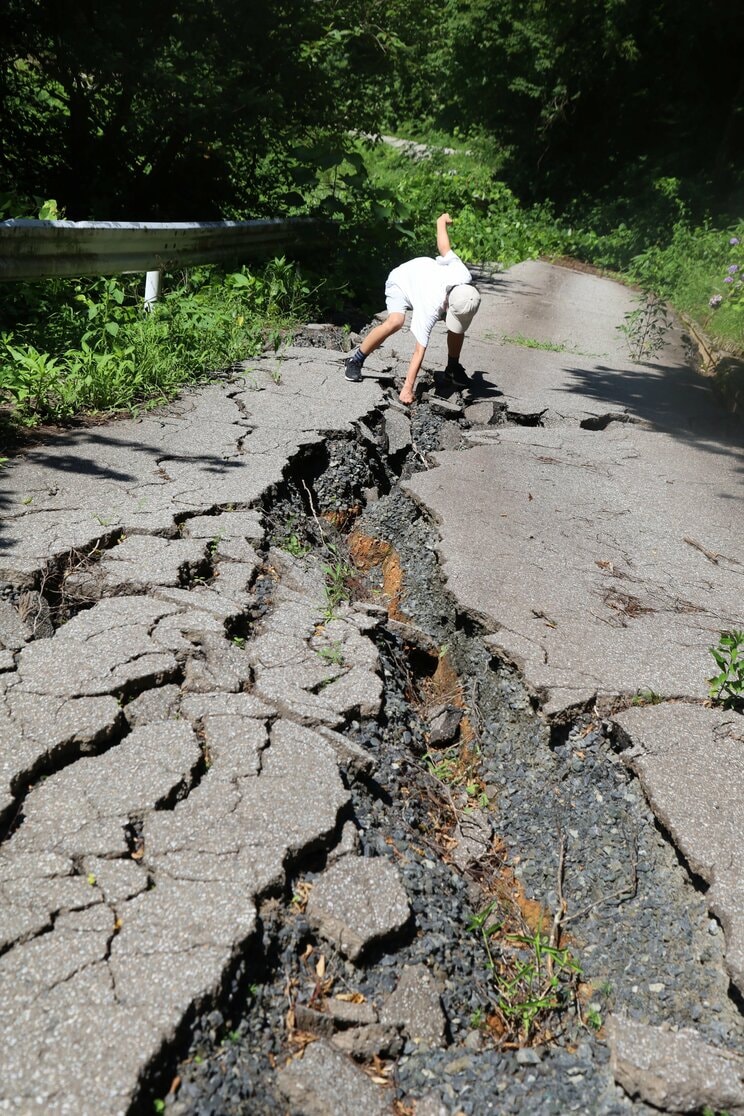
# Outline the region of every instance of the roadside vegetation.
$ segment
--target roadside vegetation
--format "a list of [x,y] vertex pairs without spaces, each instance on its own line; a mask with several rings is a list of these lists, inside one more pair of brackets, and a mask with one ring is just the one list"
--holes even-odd
[[278,347],[285,332],[305,319],[311,289],[294,264],[276,258],[260,270],[225,274],[214,268],[199,268],[174,278],[161,301],[145,309],[142,277],[117,277],[13,284],[4,308],[3,331],[0,335],[0,382],[4,400],[12,405],[15,421],[31,427],[41,421],[63,421],[83,412],[135,411],[165,403],[186,384],[204,380],[272,346]]
[[[101,21],[84,19],[75,6],[9,0],[0,52],[0,101],[5,129],[0,161],[0,218],[39,216],[73,219],[199,220],[309,214],[335,233],[298,267],[284,258],[232,272],[207,267],[165,276],[165,298],[150,314],[142,309],[142,279],[114,278],[3,284],[0,288],[0,403],[22,424],[159,404],[181,388],[277,342],[303,315],[357,323],[379,308],[382,281],[393,260],[430,250],[433,216],[450,210],[457,249],[468,261],[499,269],[529,258],[572,259],[618,277],[687,314],[721,350],[744,354],[744,219],[741,206],[744,86],[738,79],[744,32],[733,8],[689,0],[600,5],[574,0],[557,10],[540,0],[422,1],[414,13],[398,0],[288,0],[253,14],[250,41],[236,32],[244,16],[236,0],[169,0],[155,10],[138,0],[111,0]],[[423,145],[400,147],[379,141],[382,133]]]

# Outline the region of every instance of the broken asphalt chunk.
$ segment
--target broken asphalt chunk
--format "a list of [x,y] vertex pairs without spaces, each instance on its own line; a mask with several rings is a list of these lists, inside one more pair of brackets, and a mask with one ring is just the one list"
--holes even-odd
[[309,922],[321,936],[333,944],[350,960],[355,961],[373,944],[382,941],[400,932],[410,919],[410,907],[397,871],[389,861],[381,858],[367,858],[346,856],[326,870],[315,884],[309,898],[306,913]]

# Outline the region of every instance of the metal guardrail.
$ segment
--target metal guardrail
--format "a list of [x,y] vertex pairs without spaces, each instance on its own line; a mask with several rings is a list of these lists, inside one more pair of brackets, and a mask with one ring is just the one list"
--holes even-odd
[[302,242],[318,228],[312,219],[299,217],[286,219],[266,219],[241,222],[200,222],[178,223],[132,222],[79,222],[17,219],[0,222],[0,280],[12,280],[135,272],[157,273],[176,265],[242,260],[262,254],[269,248],[281,250]]

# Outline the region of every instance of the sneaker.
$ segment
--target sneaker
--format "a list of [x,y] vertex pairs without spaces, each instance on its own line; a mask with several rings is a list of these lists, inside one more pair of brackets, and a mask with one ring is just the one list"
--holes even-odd
[[453,381],[458,387],[466,387],[470,385],[470,380],[463,367],[459,362],[450,362],[445,369],[445,375]]
[[345,380],[353,382],[360,382],[362,379],[362,362],[356,359],[352,356],[345,360]]

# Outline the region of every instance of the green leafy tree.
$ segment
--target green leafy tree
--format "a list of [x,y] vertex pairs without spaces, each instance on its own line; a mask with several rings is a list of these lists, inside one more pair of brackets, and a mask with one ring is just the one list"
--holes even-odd
[[391,94],[391,116],[464,131],[478,125],[497,138],[510,154],[512,182],[533,195],[569,196],[578,189],[589,190],[610,182],[617,186],[633,170],[681,175],[704,172],[730,187],[737,172],[737,154],[744,144],[744,24],[736,7],[718,0],[569,0],[559,4],[537,0],[447,0],[439,10],[425,2],[419,37],[411,21],[400,34],[410,47],[399,59]]
[[155,5],[139,0],[9,0],[0,52],[0,101],[5,133],[0,162],[0,191],[56,198],[69,218],[202,219],[237,213],[276,212],[278,192],[285,188],[298,137],[330,138],[337,147],[347,129],[371,126],[374,102],[369,87],[384,70],[397,40],[380,21],[385,7],[346,0],[277,0],[270,4],[246,6],[236,0],[164,0]]

